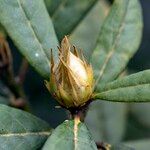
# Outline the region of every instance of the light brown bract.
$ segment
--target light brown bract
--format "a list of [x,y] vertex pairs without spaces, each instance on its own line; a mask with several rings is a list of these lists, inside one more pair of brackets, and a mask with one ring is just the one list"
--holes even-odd
[[[93,71],[91,65],[87,64],[81,52],[79,53],[75,46],[73,46],[73,54],[71,51],[71,46],[69,42],[67,37],[65,36],[61,43],[61,47],[57,49],[59,49],[59,60],[58,64],[55,64],[52,53],[51,56],[51,70],[50,81],[45,83],[47,87],[51,93],[63,107],[67,108],[74,107],[79,107],[84,105],[90,98],[92,94],[93,84]],[[81,54],[82,60],[80,57]]]

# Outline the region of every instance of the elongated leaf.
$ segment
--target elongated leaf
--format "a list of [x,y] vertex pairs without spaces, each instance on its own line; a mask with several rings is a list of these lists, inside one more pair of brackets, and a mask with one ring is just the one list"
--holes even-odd
[[0,149],[5,150],[36,150],[41,147],[49,135],[51,130],[48,124],[40,119],[26,112],[9,107],[4,105],[0,105]]
[[99,99],[111,101],[126,102],[150,102],[150,70],[146,70],[123,78],[107,84],[99,87],[100,93],[95,95],[94,99],[98,98]]
[[54,130],[52,134],[48,139],[45,144],[43,148],[43,150],[68,150],[74,150],[72,149],[79,150],[97,150],[96,145],[92,139],[90,134],[86,126],[82,123],[77,124],[72,121],[66,121],[60,125]]
[[84,57],[85,55],[88,61],[89,60],[92,53],[96,45],[96,42],[98,38],[100,32],[101,26],[105,18],[108,13],[109,9],[109,6],[107,2],[103,0],[99,0],[88,13],[86,16],[78,25],[69,37],[69,40],[70,38],[72,44],[76,46],[80,49],[82,48],[84,53]]
[[115,0],[115,1],[108,16],[105,21],[102,27],[97,46],[93,54],[92,58],[92,62],[95,72],[96,85],[99,84],[108,82],[114,80],[120,74],[127,64],[129,60],[133,55],[136,51],[139,45],[141,39],[142,27],[142,21],[141,8],[139,3],[138,0]]
[[[10,36],[13,40],[21,52],[35,69],[43,76],[48,78],[50,72],[49,65],[50,67],[49,62],[50,50],[51,48],[56,49],[56,48],[58,44],[56,36],[54,31],[53,26],[42,0],[33,0],[35,1],[27,0],[0,0],[0,21],[7,31]],[[54,51],[54,55],[58,52]]]
[[93,6],[97,0],[64,0],[58,5],[57,9],[53,14],[52,19],[54,23],[55,28],[59,39],[60,40],[62,39],[64,35],[70,34],[72,31],[83,18],[87,13]]

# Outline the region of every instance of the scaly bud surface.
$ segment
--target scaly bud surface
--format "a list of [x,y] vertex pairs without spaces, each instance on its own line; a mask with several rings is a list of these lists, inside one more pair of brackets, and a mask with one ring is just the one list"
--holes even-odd
[[[59,52],[59,62],[55,65],[52,53],[51,54],[51,70],[50,81],[45,83],[47,87],[51,93],[63,107],[67,108],[74,107],[80,107],[86,104],[87,101],[89,101],[92,94],[93,84],[93,71],[91,65],[87,64],[82,54],[83,53],[79,54],[79,53],[75,46],[72,47],[73,48],[73,52],[71,52],[71,45],[70,44],[66,36],[65,37],[61,43],[61,47],[59,48],[58,46]],[[82,60],[80,57],[81,54]]]

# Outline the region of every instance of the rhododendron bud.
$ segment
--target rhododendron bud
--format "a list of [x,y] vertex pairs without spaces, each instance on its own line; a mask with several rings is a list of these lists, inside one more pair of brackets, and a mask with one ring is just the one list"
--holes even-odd
[[66,108],[75,107],[79,107],[85,105],[88,100],[90,100],[92,94],[93,84],[93,73],[91,65],[87,64],[82,54],[81,53],[82,58],[81,60],[78,50],[77,51],[76,47],[72,47],[73,48],[73,52],[71,52],[71,45],[70,44],[66,36],[65,37],[61,43],[61,47],[57,49],[59,49],[59,61],[56,65],[53,60],[53,56],[51,53],[51,70],[50,81],[45,83],[47,84],[46,85],[49,90],[55,97],[60,104],[61,105]]

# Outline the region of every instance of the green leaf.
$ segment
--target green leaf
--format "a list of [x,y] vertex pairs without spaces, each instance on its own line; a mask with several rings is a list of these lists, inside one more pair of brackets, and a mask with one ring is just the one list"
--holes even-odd
[[48,139],[45,144],[43,148],[43,150],[68,150],[74,150],[72,149],[79,150],[97,150],[96,145],[92,139],[92,138],[87,128],[84,124],[80,122],[79,124],[74,123],[74,121],[72,120],[70,121],[66,120],[65,122],[60,125],[54,130],[52,134]]
[[59,40],[61,40],[64,36],[65,35],[70,34],[72,31],[84,17],[87,13],[94,5],[97,0],[67,0],[63,0],[59,5],[55,11],[52,16],[52,19],[54,23],[54,26],[56,30]]
[[96,86],[99,84],[108,82],[113,80],[118,77],[118,76],[123,70],[127,64],[129,60],[137,50],[141,40],[142,30],[142,21],[141,8],[138,0],[115,0],[110,12],[103,25],[101,31],[96,48],[94,51],[92,58],[92,62],[93,66],[95,72]]
[[[85,121],[95,141],[100,141],[107,142],[112,144],[115,143],[115,144],[119,142],[123,139],[126,127],[126,120],[127,116],[126,115],[127,113],[126,104],[120,103],[115,103],[103,101],[96,101],[92,103],[91,104],[88,111],[88,112],[86,116]],[[116,123],[117,122],[119,123]]]
[[53,15],[53,14],[62,4],[61,3],[65,0],[44,0],[48,11],[51,16]]
[[134,148],[136,150],[148,150],[150,146],[150,139],[141,139],[143,140],[138,140],[126,142],[124,144]]
[[[50,18],[47,12],[43,1],[41,0],[33,0],[35,1],[27,0],[0,0],[0,21],[7,31],[9,35],[17,46],[20,51],[26,58],[33,67],[44,77],[48,78],[50,73],[50,68],[49,70],[50,65],[49,62],[50,54],[50,50],[51,48],[55,50],[57,48],[58,44],[54,29]],[[54,51],[55,56],[57,53],[57,51]]]
[[69,38],[71,41],[71,43],[79,48],[79,49],[82,48],[84,53],[84,57],[85,55],[88,61],[89,60],[92,53],[95,47],[96,43],[97,40],[100,32],[101,26],[106,16],[109,9],[109,6],[107,2],[103,0],[99,1],[98,1],[88,13],[86,16],[78,25],[69,37]]
[[150,102],[150,70],[146,70],[132,75],[130,75],[121,79],[119,79],[113,82],[109,83],[108,84],[99,86],[99,89],[100,93],[96,94],[95,95],[94,99],[98,99],[110,101],[127,102]]
[[[104,141],[109,143],[114,144],[121,142],[123,140],[126,128],[127,114],[128,109],[127,108],[127,104],[120,103],[116,103],[105,101],[96,101],[92,103],[91,103],[87,114],[85,120],[89,129],[90,130],[95,141]],[[120,78],[126,75],[127,72],[126,71],[120,75],[119,78]],[[116,122],[120,122],[118,123],[116,125]]]
[[36,150],[41,147],[49,135],[51,130],[48,124],[40,119],[26,112],[16,109],[4,105],[0,105],[0,149],[5,150]]

